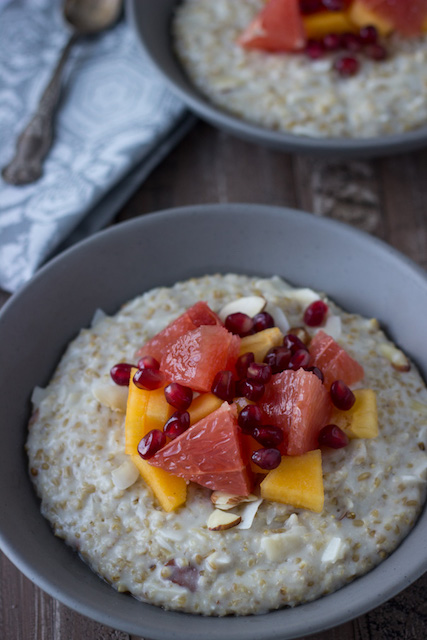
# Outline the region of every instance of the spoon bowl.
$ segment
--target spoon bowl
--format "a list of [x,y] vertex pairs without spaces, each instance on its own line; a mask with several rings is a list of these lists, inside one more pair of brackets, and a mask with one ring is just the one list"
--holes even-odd
[[121,12],[122,4],[122,0],[65,0],[63,11],[64,17],[68,24],[72,26],[75,31],[82,35],[89,35],[97,33],[107,28],[116,22]]

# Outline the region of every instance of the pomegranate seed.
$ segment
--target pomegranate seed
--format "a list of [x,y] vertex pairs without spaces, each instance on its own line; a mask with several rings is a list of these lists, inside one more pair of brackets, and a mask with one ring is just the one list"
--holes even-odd
[[271,470],[278,467],[281,461],[281,455],[279,451],[275,448],[265,448],[254,451],[251,457],[252,461],[262,469]]
[[191,388],[185,386],[178,383],[171,383],[165,387],[164,391],[165,397],[168,403],[177,409],[181,411],[186,411],[190,405],[192,401],[193,397],[193,392]]
[[288,365],[288,369],[295,370],[302,368],[304,368],[309,365],[310,360],[310,356],[309,352],[305,349],[300,349],[293,354],[290,360]]
[[264,330],[275,326],[275,322],[273,317],[267,312],[260,312],[253,317],[253,324],[255,332],[259,332]]
[[134,365],[127,363],[118,363],[112,367],[110,371],[110,375],[112,379],[117,385],[122,386],[129,386],[131,370]]
[[266,384],[269,382],[272,376],[272,372],[271,368],[268,364],[262,363],[255,363],[250,364],[247,370],[247,379],[254,380]]
[[325,302],[321,300],[317,300],[309,305],[306,309],[304,313],[303,319],[305,324],[311,327],[317,327],[321,325],[325,321],[328,311],[328,306]]
[[366,56],[373,60],[377,61],[381,61],[387,59],[388,53],[384,46],[380,44],[374,44],[370,44],[365,47],[365,52]]
[[332,33],[325,36],[324,36],[322,41],[323,43],[324,48],[328,51],[335,51],[341,48],[341,37],[337,34]]
[[259,443],[265,447],[274,447],[276,448],[283,442],[284,436],[283,430],[278,427],[271,425],[263,425],[255,428],[252,435]]
[[158,370],[150,368],[143,368],[145,369],[140,369],[134,374],[133,381],[135,385],[139,388],[149,390],[153,390],[159,388],[164,382],[164,376],[162,372]]
[[344,447],[348,445],[349,439],[346,433],[340,428],[336,425],[330,424],[321,429],[319,433],[318,438],[319,445],[323,446],[327,446],[336,449]]
[[280,346],[271,348],[267,353],[264,359],[264,363],[268,364],[271,368],[273,374],[279,373],[287,369],[290,359],[292,354],[290,349],[289,349],[284,346]]
[[332,383],[330,390],[330,395],[333,403],[338,409],[343,410],[347,410],[351,409],[355,402],[355,397],[353,393],[349,387],[341,380],[337,380]]
[[319,11],[323,9],[323,5],[322,0],[300,0],[300,12],[305,15],[311,14]]
[[253,433],[254,429],[260,426],[262,419],[262,415],[261,411],[259,407],[255,405],[248,405],[243,408],[238,417],[238,423],[243,432],[250,435]]
[[347,0],[322,0],[323,7],[328,10],[331,11],[342,11],[346,8],[347,2]]
[[238,358],[235,365],[236,370],[238,377],[242,378],[246,377],[246,373],[249,366],[251,364],[255,361],[253,352],[247,352]]
[[284,347],[290,350],[292,354],[299,350],[303,349],[307,350],[307,347],[304,343],[299,337],[294,334],[288,333],[284,338],[283,343]]
[[322,383],[324,382],[324,376],[322,371],[317,367],[313,366],[314,367],[308,367],[306,370],[310,372],[311,372],[319,378]]
[[137,365],[139,369],[148,368],[159,370],[160,368],[160,363],[153,357],[149,355],[145,355],[140,358]]
[[305,48],[305,52],[307,56],[314,60],[321,58],[325,54],[325,49],[322,41],[312,39],[307,41]]
[[177,437],[183,433],[189,428],[190,424],[190,416],[188,411],[175,411],[166,423],[163,429],[164,434],[171,439],[173,439]]
[[344,56],[336,60],[334,66],[335,70],[343,77],[350,77],[355,75],[358,73],[360,65],[357,59],[351,56]]
[[369,26],[362,27],[359,32],[359,36],[362,43],[366,45],[369,44],[376,44],[378,40],[378,32],[375,26],[371,25],[367,25]]
[[163,431],[157,429],[153,429],[144,436],[140,441],[137,448],[139,455],[144,459],[148,459],[154,456],[166,443],[166,436]]
[[227,370],[223,370],[218,372],[215,377],[211,389],[212,393],[221,399],[225,401],[231,402],[235,396],[235,384],[232,372]]
[[362,48],[363,44],[359,36],[355,34],[350,32],[351,33],[344,33],[341,37],[341,47],[351,52],[359,52]]
[[242,337],[249,335],[253,332],[253,320],[247,315],[243,313],[238,312],[229,315],[225,320],[225,328],[232,333],[238,335]]
[[253,380],[249,380],[247,379],[240,382],[240,390],[242,394],[246,398],[251,401],[256,402],[260,400],[264,394],[265,390],[265,386],[260,382]]

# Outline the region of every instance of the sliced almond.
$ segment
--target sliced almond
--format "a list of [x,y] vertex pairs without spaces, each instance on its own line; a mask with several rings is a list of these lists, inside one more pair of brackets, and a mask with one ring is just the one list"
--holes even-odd
[[303,327],[301,326],[297,326],[299,327],[293,327],[289,329],[287,333],[290,334],[297,336],[305,345],[309,344],[311,340],[311,337],[307,330]]
[[377,319],[376,318],[372,318],[368,320],[368,325],[370,329],[372,332],[376,331],[380,329],[380,325]]
[[229,529],[239,524],[242,518],[233,513],[224,512],[223,510],[215,509],[210,515],[207,522],[208,529],[212,531],[220,531]]
[[99,403],[113,410],[125,413],[126,409],[128,394],[128,387],[111,384],[104,382],[97,382],[92,388],[92,393],[93,395]]
[[240,496],[231,494],[224,492],[218,491],[214,491],[211,495],[211,501],[217,509],[226,510],[231,509],[236,506],[243,503],[258,501],[258,497],[253,494],[246,496]]
[[307,306],[313,302],[319,300],[320,298],[319,294],[309,288],[298,288],[294,289],[290,289],[285,291],[283,295],[288,299],[292,299],[298,302],[303,306]]
[[406,372],[410,370],[410,363],[408,359],[404,353],[392,344],[384,343],[380,345],[379,349],[382,355],[388,359],[393,367],[395,369],[401,372]]
[[251,317],[253,317],[264,309],[266,305],[266,299],[260,296],[249,296],[243,297],[226,304],[219,312],[218,315],[223,322],[224,322],[228,315],[236,313],[243,313]]
[[121,465],[112,471],[112,480],[116,488],[120,490],[124,490],[128,488],[134,484],[139,477],[139,471],[130,458],[125,460]]

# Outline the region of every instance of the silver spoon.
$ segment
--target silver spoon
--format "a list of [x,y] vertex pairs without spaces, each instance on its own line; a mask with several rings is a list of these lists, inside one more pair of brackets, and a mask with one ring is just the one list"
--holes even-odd
[[63,11],[64,18],[73,29],[72,33],[62,52],[51,79],[41,98],[36,111],[29,123],[18,137],[16,144],[15,155],[9,164],[2,169],[2,176],[5,181],[14,185],[22,185],[31,183],[39,179],[42,174],[43,161],[51,146],[53,138],[53,121],[60,93],[62,70],[72,47],[80,35],[93,35],[113,25],[119,17],[122,6],[122,0],[65,0]]

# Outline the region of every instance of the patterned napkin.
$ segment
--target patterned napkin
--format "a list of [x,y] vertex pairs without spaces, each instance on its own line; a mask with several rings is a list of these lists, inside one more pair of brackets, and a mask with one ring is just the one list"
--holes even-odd
[[[15,292],[53,252],[100,228],[109,222],[132,192],[193,124],[193,117],[187,114],[181,102],[169,93],[155,71],[144,57],[129,27],[123,19],[113,28],[96,37],[81,39],[76,43],[65,69],[61,99],[56,119],[54,144],[45,161],[43,177],[34,184],[23,186],[10,186],[0,178],[0,287]],[[70,34],[61,18],[61,0],[0,0],[0,168],[8,163],[14,152],[16,137],[29,120],[48,81],[59,54]]]

